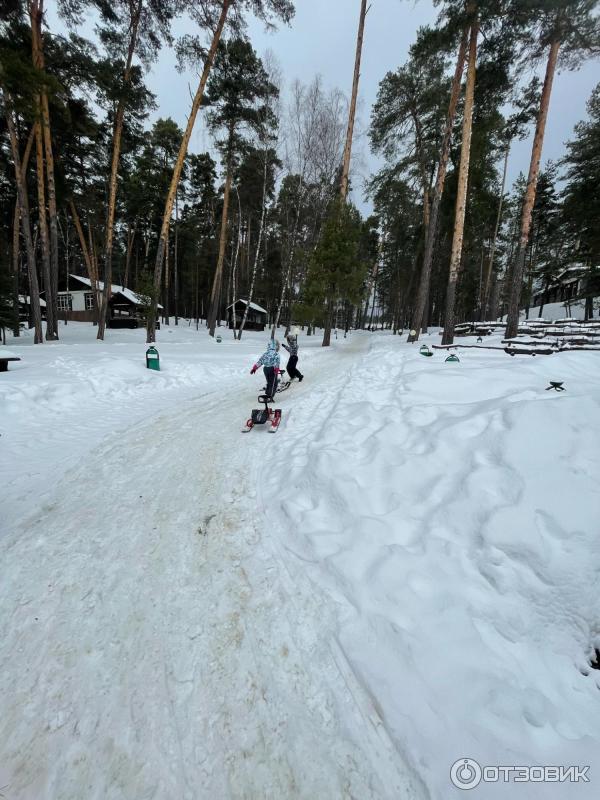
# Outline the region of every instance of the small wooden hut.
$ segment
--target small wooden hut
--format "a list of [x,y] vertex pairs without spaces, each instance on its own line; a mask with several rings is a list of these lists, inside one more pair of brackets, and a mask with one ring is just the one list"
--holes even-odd
[[[263,331],[267,323],[268,313],[265,309],[252,302],[249,304],[245,327],[249,330]],[[243,299],[239,299],[234,303],[227,307],[227,316],[229,329],[238,328],[241,323],[248,301]]]

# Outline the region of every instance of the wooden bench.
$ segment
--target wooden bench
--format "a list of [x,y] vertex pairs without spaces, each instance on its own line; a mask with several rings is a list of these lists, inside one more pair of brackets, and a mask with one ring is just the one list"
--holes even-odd
[[18,361],[22,359],[12,352],[4,349],[5,348],[0,348],[0,372],[8,371],[8,361]]

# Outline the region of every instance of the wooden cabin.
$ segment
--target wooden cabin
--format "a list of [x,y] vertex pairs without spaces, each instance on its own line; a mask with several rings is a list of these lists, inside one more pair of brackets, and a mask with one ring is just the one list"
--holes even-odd
[[[31,312],[30,295],[19,295],[19,320],[22,322],[26,322],[29,320]],[[46,319],[46,303],[42,296],[40,298],[40,307],[42,319]]]
[[[249,305],[245,326],[245,329],[249,330],[264,331],[267,324],[268,313],[264,308],[252,302]],[[234,303],[227,307],[227,315],[228,325],[230,329],[239,328],[248,302],[247,300],[239,299]]]
[[[107,327],[112,328],[135,328],[143,326],[146,324],[147,299],[142,297],[131,290],[123,287],[119,289],[113,285],[113,292],[108,302]],[[155,323],[156,329],[160,329],[160,323],[158,318]],[[158,303],[157,308],[159,312],[164,308]]]
[[[65,319],[76,321],[95,321],[95,296],[91,281],[88,277],[70,274],[67,281],[62,281],[57,297],[59,319]],[[128,288],[118,284],[112,284],[108,303],[107,328],[136,328],[145,325],[146,300]],[[98,285],[99,291],[103,290],[103,282],[99,280]],[[162,310],[160,303],[157,309]]]

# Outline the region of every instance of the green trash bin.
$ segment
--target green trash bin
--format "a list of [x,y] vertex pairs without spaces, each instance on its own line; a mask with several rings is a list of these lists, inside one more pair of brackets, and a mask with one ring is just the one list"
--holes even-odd
[[146,364],[147,368],[159,371],[160,367],[159,354],[157,350],[154,346],[150,346],[146,352]]

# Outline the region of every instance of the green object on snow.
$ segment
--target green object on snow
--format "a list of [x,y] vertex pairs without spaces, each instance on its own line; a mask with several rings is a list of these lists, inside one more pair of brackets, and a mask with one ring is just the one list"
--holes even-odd
[[159,354],[157,350],[154,346],[150,346],[146,352],[146,364],[147,368],[155,370],[160,371],[160,367]]
[[428,346],[424,344],[424,345],[421,346],[419,351],[421,355],[426,356],[433,356],[433,352],[430,350]]
[[222,341],[222,337],[219,335],[217,335],[216,338],[216,342],[219,343]]
[[444,360],[447,362],[460,362],[460,361],[459,357],[455,354],[451,354]]

